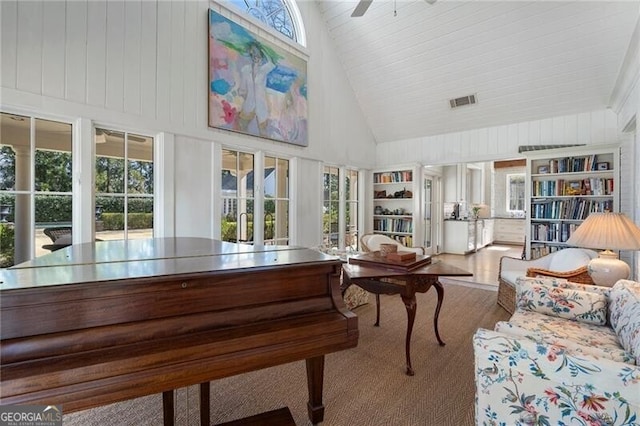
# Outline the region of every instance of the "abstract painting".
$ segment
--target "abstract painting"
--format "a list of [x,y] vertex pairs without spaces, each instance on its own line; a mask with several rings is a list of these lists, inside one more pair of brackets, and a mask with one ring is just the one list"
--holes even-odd
[[209,14],[209,126],[252,135],[303,146],[308,146],[307,116],[307,65],[305,60],[271,43],[232,21],[210,9]]

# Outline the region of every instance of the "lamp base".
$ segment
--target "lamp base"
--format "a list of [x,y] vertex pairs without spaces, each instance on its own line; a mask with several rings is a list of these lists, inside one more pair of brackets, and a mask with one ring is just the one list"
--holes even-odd
[[608,249],[599,253],[599,257],[591,260],[588,265],[588,272],[595,285],[611,287],[620,279],[628,279],[630,275],[630,267],[623,261],[619,260],[616,254]]

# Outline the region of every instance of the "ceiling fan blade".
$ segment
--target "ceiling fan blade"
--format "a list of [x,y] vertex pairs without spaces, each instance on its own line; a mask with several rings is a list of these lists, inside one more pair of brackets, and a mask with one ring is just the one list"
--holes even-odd
[[373,0],[360,0],[356,7],[351,15],[351,17],[359,17],[363,16],[365,12],[366,12]]

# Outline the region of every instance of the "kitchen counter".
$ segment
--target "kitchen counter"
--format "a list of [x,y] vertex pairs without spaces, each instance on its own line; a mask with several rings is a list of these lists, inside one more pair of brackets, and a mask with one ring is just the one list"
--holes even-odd
[[495,222],[495,228],[494,239],[496,243],[517,244],[524,244],[526,220],[525,218],[507,217],[496,217]]
[[444,253],[457,254],[468,254],[486,246],[493,242],[494,226],[494,220],[490,218],[481,218],[477,219],[463,219],[459,220],[451,219],[444,220]]

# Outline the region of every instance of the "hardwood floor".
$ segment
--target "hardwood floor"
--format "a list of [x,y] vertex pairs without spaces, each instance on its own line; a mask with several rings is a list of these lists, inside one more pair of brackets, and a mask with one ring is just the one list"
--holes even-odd
[[497,291],[500,259],[503,256],[508,256],[520,258],[523,250],[523,245],[510,245],[496,244],[485,247],[477,252],[466,255],[446,254],[440,254],[433,258],[441,261],[466,270],[473,273],[473,277],[442,278],[442,282],[449,281],[461,284],[465,284],[486,289],[492,289]]

